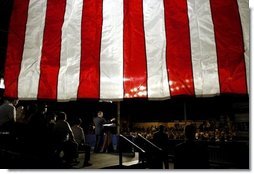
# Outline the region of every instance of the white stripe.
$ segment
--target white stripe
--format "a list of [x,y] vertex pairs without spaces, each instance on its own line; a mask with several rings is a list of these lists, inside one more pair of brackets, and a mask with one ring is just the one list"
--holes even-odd
[[103,0],[103,20],[102,33],[101,44],[100,65],[100,99],[119,99],[123,98],[123,0]]
[[146,48],[147,61],[148,87],[148,97],[152,99],[159,98],[170,97],[166,65],[166,41],[165,30],[164,11],[164,7],[163,0],[144,0],[143,3],[144,25],[145,32]]
[[244,43],[244,53],[246,69],[247,82],[248,94],[249,92],[249,87],[250,69],[250,56],[249,39],[250,33],[249,28],[250,16],[248,2],[250,1],[246,0],[237,0],[239,8],[240,15],[242,27]]
[[210,0],[188,0],[188,12],[190,29],[191,45],[192,60],[194,81],[195,93],[198,96],[200,96],[220,93],[219,80],[218,73],[217,56],[215,42],[214,32],[214,28],[211,15]]
[[41,50],[42,48],[43,34],[45,23],[46,8],[47,2],[46,0],[30,0],[29,5],[27,22],[26,27],[26,31],[24,44],[24,48],[22,57],[21,68],[18,81],[18,98],[23,99],[36,99],[37,97],[39,81],[40,73]]
[[79,82],[80,68],[81,46],[81,20],[82,16],[83,0],[67,0],[65,15],[62,30],[61,56],[60,59],[60,67],[58,79],[58,101],[65,100],[71,100],[77,98],[77,94]]

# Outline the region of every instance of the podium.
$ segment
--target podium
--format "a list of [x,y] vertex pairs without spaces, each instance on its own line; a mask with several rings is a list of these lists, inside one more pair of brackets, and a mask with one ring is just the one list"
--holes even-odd
[[112,133],[116,131],[116,124],[114,123],[106,123],[108,124],[103,124],[105,134],[104,132],[104,139],[102,149],[101,151],[106,152],[112,152],[114,150],[112,142]]

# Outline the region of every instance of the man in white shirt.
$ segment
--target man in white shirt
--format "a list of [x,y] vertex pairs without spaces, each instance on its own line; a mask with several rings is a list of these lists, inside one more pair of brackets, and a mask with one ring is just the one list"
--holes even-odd
[[19,100],[5,100],[4,105],[3,103],[0,107],[0,130],[5,131],[10,131],[11,127],[9,126],[13,125],[14,122],[16,122],[16,110],[15,106],[17,105],[18,101]]
[[66,120],[67,120],[67,116],[66,113],[62,112],[61,112],[57,114],[57,120],[53,130],[53,135],[56,146],[56,155],[59,156],[61,151],[63,150],[64,152],[64,159],[68,162],[66,163],[71,163],[75,161],[78,149],[78,145],[74,137],[73,133],[69,124]]
[[85,167],[86,166],[90,166],[93,165],[88,162],[90,159],[90,152],[91,148],[90,145],[86,144],[85,141],[85,137],[83,129],[81,126],[82,120],[79,118],[71,128],[74,136],[74,138],[78,144],[78,147],[79,151],[83,151],[84,149],[85,153],[85,157],[83,166]]

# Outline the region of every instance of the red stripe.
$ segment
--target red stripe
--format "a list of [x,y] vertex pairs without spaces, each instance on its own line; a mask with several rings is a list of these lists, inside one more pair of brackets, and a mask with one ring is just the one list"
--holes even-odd
[[102,12],[103,0],[85,0],[83,6],[82,22],[81,41],[81,53],[80,76],[80,82],[78,90],[78,98],[89,98],[98,99],[100,95],[100,47],[101,43],[102,25]]
[[137,97],[142,98],[147,97],[147,74],[146,57],[145,42],[145,38],[143,22],[143,11],[142,0],[124,0],[124,34],[123,38],[124,56],[124,97],[126,98],[130,97],[134,98]]
[[22,59],[24,44],[25,37],[26,25],[28,13],[29,0],[15,0],[13,6],[13,10],[10,22],[8,40],[8,45],[6,59],[4,76],[5,84],[5,94],[3,94],[7,97],[12,97],[17,98],[18,96],[18,79],[21,67],[21,63]]
[[60,66],[61,41],[61,37],[62,33],[61,31],[64,19],[65,8],[66,4],[66,0],[51,0],[47,2],[47,6],[45,23],[43,43],[42,49],[42,53],[40,69],[40,78],[39,85],[38,98],[43,99],[57,99],[57,90],[58,74]]
[[237,0],[210,0],[211,5],[212,17],[214,25],[215,36],[217,53],[218,61],[219,74],[221,93],[247,93],[246,72],[245,67],[244,54],[243,33],[242,33],[240,17],[238,9]]
[[167,43],[166,52],[167,67],[170,87],[171,96],[179,95],[183,94],[194,95],[194,89],[192,69],[191,55],[190,36],[190,32],[189,25],[187,4],[186,0],[164,0],[164,6],[166,34],[166,39]]

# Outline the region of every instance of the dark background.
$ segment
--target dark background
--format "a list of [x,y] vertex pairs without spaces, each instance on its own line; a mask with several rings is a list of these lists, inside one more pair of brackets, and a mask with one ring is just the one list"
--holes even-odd
[[[244,96],[223,95],[221,96],[205,98],[200,98],[183,96],[179,97],[174,97],[168,100],[159,101],[139,100],[125,100],[120,102],[120,112],[121,120],[127,120],[130,122],[171,122],[177,120],[181,121],[186,119],[189,120],[219,120],[223,115],[228,116],[232,120],[234,120],[234,116],[238,113],[249,113],[249,96]],[[32,102],[43,103],[48,105],[48,111],[55,112],[62,111],[66,112],[70,119],[74,119],[80,117],[88,123],[92,123],[92,118],[96,116],[97,112],[100,110],[104,112],[104,117],[109,120],[110,119],[117,116],[117,102],[101,102],[89,100],[84,100],[82,101],[61,102],[45,101],[21,101],[20,104],[23,105],[29,104]]]
[[13,2],[13,0],[0,0],[0,78],[3,77],[6,52],[7,47],[8,35],[9,24],[11,13]]
[[[237,95],[221,95],[221,96],[205,98],[201,98],[182,96],[174,97],[169,100],[159,101],[137,100],[125,100],[121,102],[121,118],[128,119],[133,122],[150,121],[165,121],[165,122],[177,120],[184,120],[185,115],[188,120],[220,119],[219,118],[222,114],[226,114],[232,118],[236,112],[242,112],[240,106],[244,105],[243,109],[248,110],[249,100],[248,95],[241,96]],[[72,117],[77,117],[75,116],[84,117],[89,123],[92,117],[96,116],[97,110],[104,110],[106,118],[116,117],[117,113],[117,105],[116,103],[92,101],[79,101],[63,103],[51,102],[46,102],[50,104],[51,110],[62,110],[67,112]],[[7,47],[9,23],[13,4],[13,0],[0,0],[0,79],[4,74],[4,67]],[[0,96],[3,96],[3,90],[0,88]]]

